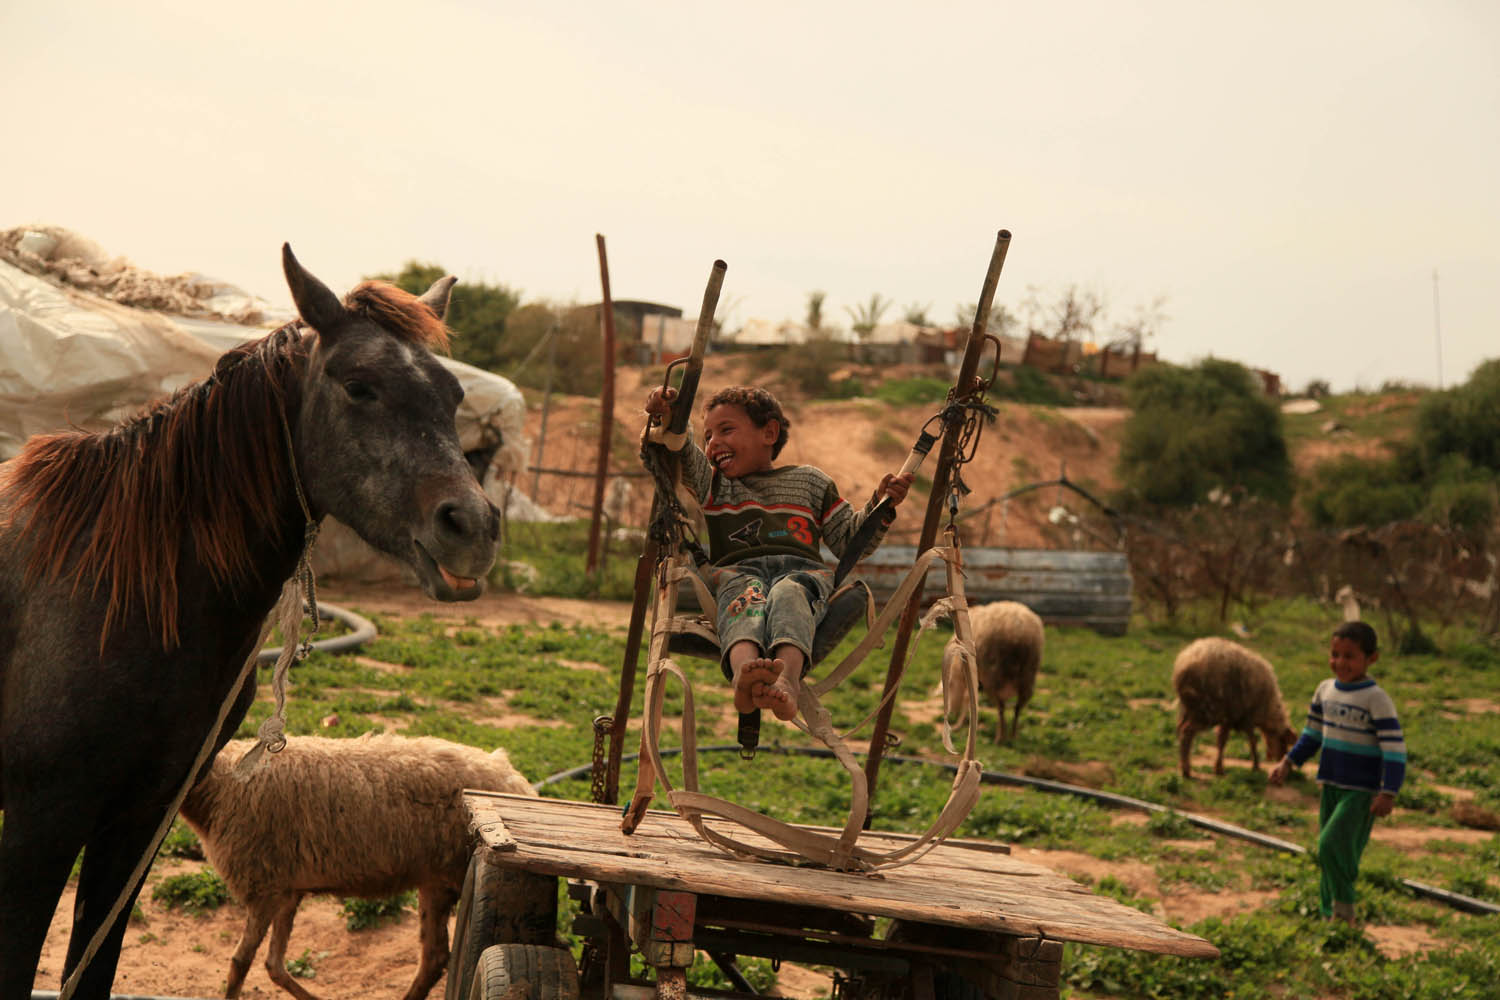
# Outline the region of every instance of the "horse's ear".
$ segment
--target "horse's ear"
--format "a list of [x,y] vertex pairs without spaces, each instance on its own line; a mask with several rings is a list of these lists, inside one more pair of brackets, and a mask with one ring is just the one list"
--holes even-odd
[[284,242],[282,255],[285,276],[295,304],[302,319],[321,334],[327,335],[347,318],[347,314],[339,300],[329,288],[300,265],[288,244]]
[[419,299],[430,308],[440,320],[444,320],[450,299],[451,291],[457,280],[455,276],[450,275],[437,280]]

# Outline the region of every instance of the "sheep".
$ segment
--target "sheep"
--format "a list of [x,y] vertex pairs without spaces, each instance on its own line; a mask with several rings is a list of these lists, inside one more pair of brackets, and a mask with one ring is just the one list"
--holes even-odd
[[[1025,605],[1014,601],[1000,601],[969,609],[974,640],[979,687],[989,699],[998,705],[999,712],[994,742],[1009,742],[1014,739],[1020,713],[1032,698],[1043,651],[1044,633],[1042,620]],[[956,638],[944,649],[942,670],[948,689],[956,699],[957,716],[961,722],[967,711],[967,690],[957,682],[958,658]],[[1005,706],[1011,698],[1015,701],[1008,733],[1005,722]]]
[[464,787],[536,795],[501,748],[491,753],[438,739],[367,735],[353,739],[293,737],[279,754],[269,755],[247,775],[235,773],[235,765],[254,741],[230,742],[182,803],[181,814],[200,839],[209,862],[248,911],[244,930],[231,960],[224,996],[236,998],[268,926],[272,935],[265,964],[271,979],[299,1000],[315,1000],[285,969],[287,943],[298,904],[310,892],[380,898],[415,887],[419,892],[420,964],[403,1000],[423,1000],[444,971],[449,955],[447,920],[460,895],[472,849],[469,819],[459,794]]
[[1189,754],[1197,732],[1217,725],[1217,756],[1214,773],[1222,776],[1225,744],[1231,731],[1244,732],[1249,742],[1253,770],[1259,770],[1256,729],[1264,735],[1269,760],[1278,761],[1296,741],[1272,666],[1263,657],[1228,639],[1213,637],[1195,640],[1179,652],[1174,664],[1172,679],[1179,706],[1177,727],[1181,775],[1191,777]]

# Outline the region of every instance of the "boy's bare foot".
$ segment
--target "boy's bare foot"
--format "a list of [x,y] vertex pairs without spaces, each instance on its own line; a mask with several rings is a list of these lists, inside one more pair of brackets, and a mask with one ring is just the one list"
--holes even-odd
[[777,674],[773,683],[766,686],[754,700],[755,706],[766,709],[770,709],[779,720],[788,721],[796,716],[798,709],[798,695],[800,687],[800,680],[796,671],[786,670],[786,664],[780,659],[769,661],[775,666]]
[[741,713],[747,713],[759,708],[774,707],[766,702],[766,692],[776,683],[784,668],[782,661],[760,657],[747,660],[739,665],[732,665],[734,700],[736,710]]

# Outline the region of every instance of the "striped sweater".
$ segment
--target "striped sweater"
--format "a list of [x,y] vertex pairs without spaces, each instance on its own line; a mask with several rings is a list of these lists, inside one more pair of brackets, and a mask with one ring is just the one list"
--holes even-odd
[[1321,682],[1313,697],[1305,727],[1287,757],[1298,767],[1322,749],[1317,776],[1318,782],[1351,789],[1396,793],[1403,783],[1406,764],[1406,747],[1393,700],[1369,677],[1347,684],[1331,678]]
[[[737,478],[726,477],[709,463],[701,448],[690,439],[681,451],[683,483],[698,497],[707,524],[710,562],[718,567],[765,555],[793,555],[822,562],[820,543],[825,543],[840,558],[873,504],[856,513],[827,474],[812,466],[785,466]],[[875,550],[886,533],[886,527],[879,529],[861,557]]]

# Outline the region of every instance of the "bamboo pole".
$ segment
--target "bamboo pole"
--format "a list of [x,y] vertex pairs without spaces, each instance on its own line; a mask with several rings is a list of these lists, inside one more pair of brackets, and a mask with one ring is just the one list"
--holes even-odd
[[[885,700],[875,722],[865,769],[870,806],[865,825],[874,817],[878,774],[895,702],[889,691],[897,684],[908,652],[912,628],[921,608],[926,579],[918,583],[900,620],[889,663],[883,694]],[[1009,230],[1001,230],[998,234],[954,388],[953,398],[960,398],[971,390],[981,353],[995,290],[1011,237]],[[918,555],[932,547],[936,538],[958,445],[957,432],[964,418],[955,414],[946,421],[925,518],[917,548]]]
[[586,573],[594,575],[599,569],[601,519],[614,421],[614,395],[616,359],[614,318],[604,235],[596,234],[602,291],[601,317],[603,330],[603,384],[601,394],[600,439],[598,448],[586,568]]

